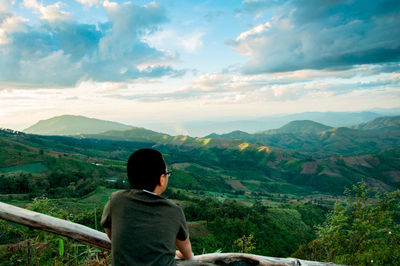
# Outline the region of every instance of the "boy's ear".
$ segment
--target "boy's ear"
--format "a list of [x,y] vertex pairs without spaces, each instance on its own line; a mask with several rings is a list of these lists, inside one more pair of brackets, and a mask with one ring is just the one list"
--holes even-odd
[[159,183],[162,187],[166,181],[165,176],[163,173],[160,177]]

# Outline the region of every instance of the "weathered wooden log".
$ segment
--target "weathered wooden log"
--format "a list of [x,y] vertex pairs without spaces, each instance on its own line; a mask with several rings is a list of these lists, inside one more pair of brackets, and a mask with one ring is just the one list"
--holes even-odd
[[177,266],[189,266],[212,265],[227,265],[244,266],[248,265],[275,266],[341,266],[330,262],[320,262],[304,260],[293,258],[283,258],[269,257],[250,254],[240,253],[214,253],[210,254],[199,255],[195,256],[193,260],[189,261],[177,260]]
[[261,256],[251,254],[241,253],[214,253],[210,254],[207,254],[195,256],[193,261],[177,261],[178,266],[182,265],[186,266],[209,265],[251,265],[274,266],[295,266],[299,265],[297,259],[293,259],[289,258],[286,259]]
[[[0,202],[0,218],[37,229],[43,230],[68,237],[75,240],[108,250],[111,250],[111,243],[106,234],[82,225],[36,212],[21,208],[8,204]],[[177,265],[270,265],[280,266],[316,265],[335,265],[331,263],[326,263],[307,261],[291,258],[277,258],[254,255],[250,254],[236,253],[214,253],[195,256],[193,260],[187,261],[177,260]]]
[[111,250],[111,243],[106,234],[82,225],[50,216],[14,206],[12,205],[0,202],[0,218],[37,229],[43,230],[65,236],[73,239],[105,249]]

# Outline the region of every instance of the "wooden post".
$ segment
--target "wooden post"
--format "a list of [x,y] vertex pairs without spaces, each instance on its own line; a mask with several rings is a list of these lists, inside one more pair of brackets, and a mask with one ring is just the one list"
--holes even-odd
[[28,259],[28,265],[32,264],[30,263],[31,261],[31,241],[32,240],[28,239],[27,244]]
[[76,240],[82,242],[96,246],[104,249],[111,250],[111,242],[106,234],[82,225],[50,216],[25,209],[8,204],[0,202],[0,218],[13,222],[34,228],[62,235]]
[[246,253],[246,237],[247,236],[243,235],[242,240],[242,253]]
[[94,210],[95,225],[95,230],[97,230],[97,206]]

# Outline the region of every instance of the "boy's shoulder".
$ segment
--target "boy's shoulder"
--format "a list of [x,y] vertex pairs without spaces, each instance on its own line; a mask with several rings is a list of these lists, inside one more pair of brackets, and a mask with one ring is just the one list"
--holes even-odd
[[172,201],[161,196],[144,190],[132,189],[128,189],[130,190],[121,190],[113,192],[110,197],[110,201],[119,201],[124,198],[126,199],[129,198],[133,198],[137,200],[144,201],[150,201],[154,203],[158,203],[163,205],[167,205],[173,208],[180,209],[182,208]]
[[109,197],[108,202],[110,203],[117,200],[121,197],[124,197],[124,193],[125,195],[127,190],[117,190],[119,191],[112,192],[110,196]]
[[130,190],[117,190],[119,191],[115,191],[111,193],[110,198],[111,199],[121,196],[124,194],[125,194]]

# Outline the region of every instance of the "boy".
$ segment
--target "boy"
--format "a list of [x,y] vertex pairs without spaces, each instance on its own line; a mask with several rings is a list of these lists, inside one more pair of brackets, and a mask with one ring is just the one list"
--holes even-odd
[[127,172],[131,189],[113,193],[104,208],[101,223],[112,242],[112,265],[175,265],[174,255],[187,260],[192,259],[193,255],[185,218],[181,208],[168,200],[160,196],[166,189],[171,172],[167,170],[165,162],[160,152],[153,149],[142,149],[133,153],[130,157],[127,164]]

